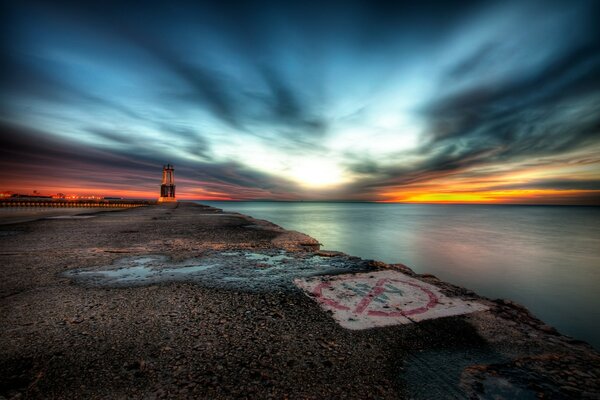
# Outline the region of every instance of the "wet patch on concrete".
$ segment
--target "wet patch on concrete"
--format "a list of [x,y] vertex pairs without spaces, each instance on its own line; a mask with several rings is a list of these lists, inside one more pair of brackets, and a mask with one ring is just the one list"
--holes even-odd
[[186,260],[182,262],[173,262],[169,257],[162,255],[152,255],[125,257],[117,260],[114,264],[91,269],[77,269],[66,272],[65,275],[80,283],[88,285],[116,287],[121,286],[141,286],[167,282],[191,282],[209,287],[248,291],[294,290],[293,279],[321,275],[333,275],[352,272],[364,272],[372,269],[367,261],[347,256],[324,257],[307,252],[289,252],[281,250],[247,251],[238,250],[221,252],[216,251],[206,253],[201,257]]
[[331,312],[334,319],[345,328],[355,330],[416,322],[443,317],[459,315],[489,309],[481,303],[446,296],[435,286],[408,276],[400,272],[391,270],[383,270],[365,273],[342,275],[335,277],[297,278],[295,284],[316,300],[324,310]]
[[117,269],[100,271],[80,271],[80,275],[98,276],[121,283],[136,282],[141,282],[155,280],[170,280],[174,278],[192,275],[198,272],[214,267],[214,265],[180,265],[170,268],[165,267],[161,268],[155,268],[154,265],[159,264],[165,265],[166,257],[156,256],[149,256],[147,257],[140,257],[134,260],[134,266],[128,265]]

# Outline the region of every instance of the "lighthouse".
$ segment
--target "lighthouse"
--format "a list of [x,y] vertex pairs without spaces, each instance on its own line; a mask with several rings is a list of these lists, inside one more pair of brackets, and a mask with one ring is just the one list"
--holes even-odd
[[160,196],[158,200],[159,203],[166,202],[176,202],[175,192],[174,175],[174,169],[172,165],[168,164],[163,166],[162,181],[160,191]]

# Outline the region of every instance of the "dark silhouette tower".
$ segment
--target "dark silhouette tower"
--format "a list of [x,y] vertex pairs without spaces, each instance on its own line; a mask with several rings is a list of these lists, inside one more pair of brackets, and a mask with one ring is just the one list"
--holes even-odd
[[160,195],[158,202],[176,202],[175,192],[174,175],[174,169],[172,165],[168,164],[163,167],[161,188]]

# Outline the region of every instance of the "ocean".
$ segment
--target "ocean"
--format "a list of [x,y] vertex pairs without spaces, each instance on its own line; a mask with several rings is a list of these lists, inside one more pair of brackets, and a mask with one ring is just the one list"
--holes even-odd
[[468,288],[486,297],[510,299],[524,305],[534,314],[563,333],[588,342],[600,350],[600,207],[488,205],[445,205],[309,202],[223,202],[201,201],[201,203],[271,221],[287,229],[300,231],[314,237],[323,244],[322,249],[338,250],[351,255],[393,263],[403,263],[419,273],[431,273],[445,281]]

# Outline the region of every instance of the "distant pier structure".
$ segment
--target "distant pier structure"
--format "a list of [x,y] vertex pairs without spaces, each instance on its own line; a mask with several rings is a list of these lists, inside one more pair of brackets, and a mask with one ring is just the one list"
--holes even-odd
[[163,166],[162,181],[161,185],[160,196],[158,200],[159,203],[164,202],[176,202],[175,192],[174,175],[174,169],[172,165],[168,164]]

